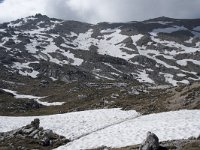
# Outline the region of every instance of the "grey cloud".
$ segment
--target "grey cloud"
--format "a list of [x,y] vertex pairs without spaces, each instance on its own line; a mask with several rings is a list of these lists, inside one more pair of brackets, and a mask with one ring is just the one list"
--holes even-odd
[[[7,18],[11,19],[17,19],[17,17],[23,17],[28,14],[43,13],[49,16],[63,19],[68,20],[75,20],[95,23],[104,21],[113,22],[118,22],[143,20],[156,17],[163,16],[171,17],[176,18],[200,18],[200,10],[199,8],[200,4],[200,0],[29,0],[32,6],[34,1],[34,6],[30,7],[33,9],[24,9],[24,13],[21,9],[19,15],[7,16]],[[15,9],[21,6],[14,6],[19,4],[11,4],[13,5],[5,5],[3,13],[7,14],[7,9]],[[0,4],[0,12],[1,10],[1,5],[4,5],[4,3],[8,3],[12,1],[17,1],[17,0],[6,0]],[[27,0],[18,0],[19,3],[24,3],[26,1],[26,5],[30,5]],[[3,14],[0,17],[1,21],[3,17]],[[43,7],[38,7],[42,4]]]

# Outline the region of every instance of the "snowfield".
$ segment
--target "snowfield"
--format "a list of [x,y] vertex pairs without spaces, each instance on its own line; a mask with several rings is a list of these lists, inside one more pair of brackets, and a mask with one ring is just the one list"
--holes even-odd
[[55,132],[59,134],[63,135],[67,138],[71,139],[72,141],[66,145],[57,148],[57,150],[75,150],[95,148],[103,146],[114,147],[124,147],[130,145],[138,144],[142,142],[146,137],[146,133],[150,131],[158,135],[158,136],[161,141],[179,139],[186,139],[192,136],[198,137],[200,133],[200,110],[182,110],[178,111],[153,114],[142,116],[134,110],[128,111],[123,111],[119,109],[103,109],[99,110],[92,110],[80,112],[75,112],[55,115],[34,117],[12,117],[0,116],[0,132],[4,132],[18,128],[27,124],[35,118],[39,118],[42,126],[46,129],[51,129]]

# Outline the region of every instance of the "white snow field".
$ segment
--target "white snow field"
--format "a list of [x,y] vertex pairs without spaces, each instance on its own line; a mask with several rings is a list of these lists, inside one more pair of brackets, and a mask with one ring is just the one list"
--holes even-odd
[[3,132],[18,128],[27,124],[35,118],[39,118],[42,126],[46,129],[51,129],[55,132],[59,134],[63,135],[67,138],[71,139],[72,141],[66,145],[60,147],[56,150],[75,150],[95,148],[103,146],[114,147],[124,147],[130,145],[138,144],[142,142],[146,137],[146,133],[150,131],[158,135],[158,136],[161,141],[179,139],[186,139],[192,136],[197,137],[200,133],[200,110],[184,110],[154,114],[144,116],[140,116],[140,114],[133,110],[129,111],[123,111],[117,108],[115,109],[107,109],[93,110],[78,112],[46,116],[22,117],[12,117],[0,116],[0,132]]

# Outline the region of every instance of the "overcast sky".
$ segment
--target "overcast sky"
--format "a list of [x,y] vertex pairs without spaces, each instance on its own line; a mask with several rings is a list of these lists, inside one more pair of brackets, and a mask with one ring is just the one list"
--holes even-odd
[[111,22],[117,22],[136,21],[148,19],[161,16],[164,16],[176,18],[200,18],[200,0],[4,0],[0,0],[0,22],[9,21],[39,13],[47,15],[50,17],[54,17],[63,19],[68,20],[74,20],[87,22],[91,23],[104,22],[104,21]]

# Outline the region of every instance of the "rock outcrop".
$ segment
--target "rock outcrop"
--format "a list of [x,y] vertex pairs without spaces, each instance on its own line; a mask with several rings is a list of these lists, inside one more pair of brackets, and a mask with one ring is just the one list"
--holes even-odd
[[48,147],[49,148],[55,148],[59,146],[63,145],[71,141],[68,140],[63,136],[58,135],[51,130],[46,129],[48,130],[43,129],[43,127],[40,127],[40,120],[38,119],[33,119],[35,120],[31,122],[32,123],[25,126],[15,130],[7,132],[1,133],[0,134],[0,150],[2,146],[3,147],[8,147],[12,149],[27,149],[31,148],[32,149],[36,148],[43,149]]

